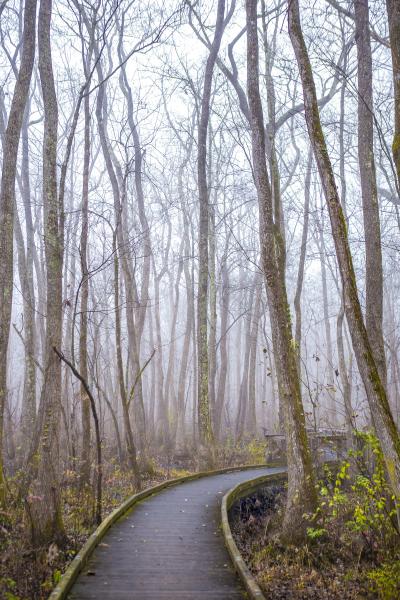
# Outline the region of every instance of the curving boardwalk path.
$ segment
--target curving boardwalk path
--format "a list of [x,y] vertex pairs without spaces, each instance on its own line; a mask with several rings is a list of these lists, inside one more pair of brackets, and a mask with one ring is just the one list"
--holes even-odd
[[139,503],[111,528],[93,554],[68,596],[69,600],[237,600],[245,598],[245,593],[230,561],[220,529],[220,510],[222,497],[229,489],[241,482],[265,474],[282,472],[283,468],[268,468],[264,467],[210,476],[173,486]]

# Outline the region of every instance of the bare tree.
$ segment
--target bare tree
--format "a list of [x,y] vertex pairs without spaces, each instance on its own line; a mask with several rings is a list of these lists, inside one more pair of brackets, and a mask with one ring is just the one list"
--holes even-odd
[[198,158],[197,169],[199,196],[199,275],[197,311],[198,315],[198,412],[200,441],[204,444],[213,444],[213,436],[208,393],[209,383],[208,337],[207,317],[208,311],[208,288],[209,266],[208,254],[209,234],[209,194],[207,182],[207,170],[206,166],[207,150],[207,134],[209,122],[211,91],[214,67],[216,62],[226,21],[224,20],[225,12],[225,0],[218,0],[217,13],[214,38],[206,64],[201,102],[201,109],[198,130]]
[[62,296],[63,232],[61,228],[63,207],[59,205],[57,190],[57,151],[58,107],[53,72],[50,35],[52,8],[52,0],[41,0],[39,12],[38,33],[39,68],[44,110],[43,169],[44,237],[46,267],[46,316],[45,363],[44,378],[39,407],[39,442],[37,452],[36,478],[33,486],[35,499],[30,506],[33,539],[36,544],[45,544],[53,540],[63,540],[64,532],[60,500],[58,450],[58,440],[59,420],[61,409],[61,364],[52,347],[60,348],[62,343]]
[[369,25],[369,13],[368,0],[354,0],[358,65],[358,155],[363,206],[366,261],[366,279],[365,283],[366,295],[366,329],[382,383],[386,387],[386,364],[383,335],[383,278],[381,238],[374,149],[374,119],[372,69],[372,56]]
[[280,399],[283,406],[287,449],[288,471],[288,496],[283,526],[282,536],[292,542],[305,536],[304,512],[314,512],[317,500],[313,470],[306,432],[295,346],[292,342],[290,315],[287,297],[284,272],[282,271],[279,253],[282,246],[280,238],[280,227],[273,219],[273,200],[265,156],[265,130],[259,86],[259,69],[257,19],[257,0],[246,0],[247,48],[247,85],[251,122],[253,168],[260,213],[260,236],[261,258],[267,294]]
[[0,197],[0,349],[0,505],[5,503],[5,494],[2,451],[3,445],[3,422],[7,391],[7,352],[9,337],[13,290],[13,243],[16,169],[19,143],[24,113],[28,98],[35,54],[36,13],[37,0],[26,0],[24,11],[24,28],[22,42],[21,63],[16,82],[6,130],[4,135],[3,150],[3,158]]
[[386,0],[389,28],[390,44],[392,59],[394,98],[394,135],[392,148],[393,152],[393,156],[397,177],[397,193],[400,197],[400,8],[399,3],[395,0]]

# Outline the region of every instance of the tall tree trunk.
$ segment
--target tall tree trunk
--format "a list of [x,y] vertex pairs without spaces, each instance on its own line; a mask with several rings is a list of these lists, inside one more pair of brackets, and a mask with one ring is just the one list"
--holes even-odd
[[208,325],[207,327],[208,298],[209,254],[208,250],[209,236],[209,194],[207,180],[206,160],[207,156],[207,135],[209,122],[211,90],[214,68],[221,42],[224,26],[225,0],[218,0],[217,15],[214,38],[206,64],[201,102],[200,117],[198,129],[198,157],[197,166],[199,201],[199,238],[198,249],[199,265],[197,310],[198,314],[197,336],[198,342],[198,404],[199,438],[201,443],[208,446],[214,442],[211,419],[209,398]]
[[265,156],[265,129],[259,85],[259,57],[257,25],[257,0],[246,0],[247,50],[247,84],[251,126],[253,169],[259,204],[260,220],[260,237],[262,268],[264,275],[270,316],[279,392],[284,411],[288,467],[288,497],[283,524],[282,538],[292,541],[304,539],[306,529],[303,517],[304,512],[314,512],[317,501],[314,475],[306,431],[304,410],[302,403],[300,381],[297,366],[296,350],[292,340],[292,330],[284,276],[280,254],[282,247],[279,224],[273,221],[273,201]]
[[215,206],[209,206],[210,219],[209,226],[209,270],[210,282],[209,297],[210,305],[208,350],[209,358],[209,401],[213,433],[215,438],[216,395],[215,397],[216,390],[215,390],[217,366],[216,353],[217,310],[217,291],[216,268],[216,241],[215,218]]
[[[161,444],[165,444],[169,438],[169,426],[167,406],[167,400],[164,395],[164,379],[163,354],[160,350],[157,354],[157,396],[158,400],[157,423],[157,435]],[[162,349],[161,315],[160,312],[160,285],[163,278],[168,269],[168,263],[171,244],[171,235],[172,233],[170,221],[168,219],[168,230],[167,241],[164,247],[164,258],[162,267],[159,273],[156,272],[156,267],[153,255],[154,289],[154,305],[156,329],[156,341],[158,349]]]
[[[121,261],[122,270],[124,277],[127,300],[126,304],[129,311],[127,315],[131,349],[138,365],[138,351],[136,343],[136,334],[133,323],[132,310],[134,304],[133,291],[133,284],[126,254],[126,246],[121,222],[123,206],[121,202],[121,192],[114,166],[112,153],[107,130],[107,120],[108,114],[107,97],[105,93],[105,84],[102,84],[99,89],[96,106],[96,115],[100,140],[108,174],[111,184],[113,196],[115,227],[115,251],[118,251],[118,257],[114,259],[115,277],[118,282],[114,284],[114,292],[116,311],[116,330],[118,320],[119,333],[116,331],[116,337],[118,368],[118,376],[120,380],[120,391],[126,434],[128,453],[134,481],[136,486],[140,488],[140,480],[136,457],[136,447],[134,441],[132,427],[130,419],[128,397],[124,377],[121,342],[121,318],[117,298],[119,298],[119,261]],[[103,81],[103,72],[99,61],[97,67],[99,80]],[[119,179],[123,186],[123,193],[125,193],[125,183],[119,172]],[[96,60],[100,57],[96,47],[95,52]]]
[[186,320],[182,353],[179,375],[178,386],[177,415],[177,427],[175,444],[178,450],[182,450],[185,445],[185,411],[186,389],[186,383],[188,368],[189,355],[194,316],[194,300],[191,295],[191,280],[188,259],[190,248],[187,230],[185,233],[185,247],[184,266],[185,286],[187,291],[186,300]]
[[62,347],[62,294],[63,234],[61,226],[63,207],[59,205],[57,190],[57,150],[58,110],[52,63],[50,34],[52,10],[52,0],[41,0],[39,12],[38,33],[39,68],[44,110],[43,169],[44,238],[46,269],[46,323],[45,370],[39,411],[40,425],[40,438],[37,456],[37,477],[33,487],[34,497],[31,507],[34,543],[38,545],[44,545],[52,541],[63,540],[64,533],[60,500],[58,447],[58,435],[61,410],[61,362],[52,349]]
[[17,209],[15,213],[15,236],[18,252],[18,270],[23,300],[23,325],[24,335],[20,332],[24,345],[24,378],[21,415],[21,428],[22,438],[20,444],[24,458],[26,457],[35,427],[36,411],[36,366],[35,362],[36,342],[35,311],[35,298],[33,268],[33,255],[36,250],[34,244],[34,232],[32,223],[30,177],[29,170],[30,166],[29,153],[28,125],[30,110],[30,104],[28,100],[25,109],[21,135],[22,143],[22,150],[21,171],[17,179],[25,210],[25,220],[26,252],[22,225]]
[[185,438],[186,384],[188,369],[190,346],[193,331],[194,315],[194,298],[192,294],[192,284],[189,259],[191,254],[189,221],[185,201],[186,200],[183,188],[183,176],[184,170],[190,158],[192,147],[192,142],[185,148],[186,154],[178,172],[178,189],[181,208],[183,219],[183,237],[184,241],[183,252],[183,268],[185,280],[186,298],[186,320],[178,384],[177,413],[177,426],[175,439],[175,443],[177,451],[183,451],[186,445]]
[[383,334],[383,274],[380,224],[374,151],[374,120],[372,68],[372,57],[370,36],[368,0],[355,0],[354,4],[358,66],[358,156],[362,196],[365,239],[365,249],[366,263],[365,276],[366,306],[365,319],[368,336],[382,383],[386,387],[386,364]]
[[152,254],[152,250],[149,224],[147,218],[145,207],[145,199],[143,187],[143,151],[141,146],[138,128],[134,118],[134,109],[133,104],[132,91],[127,78],[125,65],[126,57],[123,47],[123,37],[121,37],[119,48],[119,56],[122,64],[120,81],[120,85],[127,102],[128,118],[128,122],[132,135],[134,146],[134,178],[137,204],[143,242],[143,267],[141,288],[140,301],[137,318],[137,332],[139,349],[145,322],[145,318],[149,299],[149,285]]
[[297,362],[299,374],[301,373],[301,349],[302,331],[301,308],[301,298],[303,286],[305,267],[307,245],[309,221],[310,189],[311,180],[312,158],[312,151],[310,147],[307,162],[307,167],[304,187],[304,203],[303,226],[299,261],[296,286],[296,290],[294,300],[294,305],[296,318],[295,325],[295,336],[297,355]]
[[348,448],[351,448],[353,444],[353,434],[355,427],[354,419],[351,401],[351,385],[346,363],[345,356],[343,338],[343,333],[345,310],[343,299],[342,300],[339,313],[337,319],[337,330],[336,328],[337,341],[339,370],[343,391],[343,396],[345,416],[347,443]]
[[[157,399],[158,403],[157,414],[156,434],[161,444],[165,443],[169,436],[169,428],[168,417],[166,407],[166,400],[164,396],[164,378],[163,353],[159,351],[156,358],[157,364]],[[158,274],[154,271],[154,303],[156,334],[156,345],[160,350],[162,347],[161,321],[160,312],[160,282],[162,273]]]
[[319,250],[321,273],[323,308],[323,317],[325,333],[326,349],[325,359],[326,365],[325,371],[327,374],[326,387],[327,395],[329,400],[325,407],[327,422],[328,426],[335,426],[337,422],[336,400],[333,393],[334,383],[333,358],[332,347],[332,338],[330,322],[329,307],[328,288],[327,271],[326,267],[327,263],[327,257],[325,245],[324,225],[324,221],[319,219],[315,214],[317,226],[317,245]]
[[121,341],[121,327],[120,304],[120,299],[119,260],[116,250],[116,235],[114,235],[114,290],[115,322],[116,353],[119,387],[122,409],[124,425],[129,464],[131,471],[133,481],[137,490],[141,490],[141,481],[137,459],[137,455],[130,418],[128,399],[126,390],[123,363]]
[[[28,265],[28,259],[25,251],[25,247],[21,224],[16,210],[15,219],[15,236],[18,258],[18,270],[23,300],[23,308],[25,336],[23,337],[25,360],[23,392],[21,414],[21,429],[22,437],[21,444],[24,456],[29,448],[29,444],[34,430],[36,415],[36,376],[35,353],[35,334],[33,309],[34,305],[34,297],[31,293],[31,288],[29,284]],[[22,330],[20,333],[22,337]]]
[[255,295],[255,302],[251,321],[250,344],[249,371],[248,404],[246,419],[246,432],[253,437],[255,436],[257,431],[256,398],[256,375],[258,331],[259,330],[260,312],[262,289],[259,280],[259,276],[254,279],[256,284]]
[[166,403],[167,411],[167,418],[170,424],[169,429],[169,439],[167,441],[169,445],[175,444],[171,434],[171,424],[173,411],[176,406],[174,388],[174,376],[176,355],[176,331],[179,307],[180,287],[180,281],[183,269],[183,261],[182,254],[184,242],[184,238],[182,238],[180,246],[179,257],[180,255],[175,282],[175,296],[172,303],[173,308],[172,313],[168,359],[164,396]]
[[0,345],[0,505],[4,505],[5,497],[5,492],[3,472],[3,422],[7,391],[7,352],[10,328],[13,290],[13,242],[16,172],[19,142],[25,108],[28,98],[35,53],[36,12],[37,0],[26,0],[24,14],[24,25],[20,68],[14,90],[7,126],[4,137],[3,152],[3,158],[0,193]]
[[235,428],[236,439],[241,440],[245,432],[246,418],[248,406],[249,378],[249,365],[251,346],[251,333],[252,325],[253,303],[253,287],[251,287],[248,292],[247,307],[247,320],[245,330],[244,352],[239,352],[239,358],[243,365],[241,379],[239,388],[238,407]]
[[[140,372],[140,354],[141,344],[149,298],[149,288],[152,254],[150,231],[145,208],[145,198],[143,186],[143,152],[140,141],[139,130],[134,118],[134,109],[132,91],[126,73],[125,63],[126,57],[123,46],[123,34],[124,30],[123,25],[120,30],[120,40],[118,46],[118,55],[122,64],[120,76],[120,86],[127,102],[128,122],[134,145],[134,179],[137,204],[143,242],[143,254],[142,275],[140,296],[137,301],[132,307],[136,306],[135,315],[135,349],[133,353],[134,369],[135,373]],[[135,391],[134,407],[137,418],[140,445],[143,452],[146,445],[146,429],[142,383],[141,378],[137,383]],[[133,273],[130,278],[134,280]]]
[[[90,113],[89,96],[85,96],[84,103],[84,154],[83,171],[82,194],[82,224],[80,240],[81,276],[82,277],[81,290],[80,319],[79,354],[79,365],[80,373],[84,381],[88,382],[88,319],[89,279],[87,247],[88,243],[88,232],[89,224],[88,220],[89,202],[89,174],[90,152]],[[90,401],[84,383],[80,381],[82,432],[81,466],[80,470],[81,480],[81,484],[88,485],[90,481],[90,452],[91,430],[91,412]]]
[[386,0],[389,28],[389,33],[392,62],[393,75],[394,97],[394,122],[395,128],[392,148],[395,167],[397,175],[397,184],[396,186],[398,195],[400,196],[400,3],[396,0]]
[[220,337],[219,346],[220,344],[220,363],[216,402],[216,411],[214,428],[216,440],[220,440],[222,415],[225,404],[226,387],[228,367],[228,322],[230,302],[229,273],[227,263],[227,246],[222,260],[221,271],[220,312],[221,316]]
[[[338,355],[339,373],[343,391],[343,398],[345,414],[345,420],[347,440],[347,445],[349,449],[353,446],[353,433],[355,425],[351,400],[351,370],[347,368],[344,349],[343,336],[344,327],[345,305],[343,293],[341,295],[341,303],[339,313],[337,317],[337,328],[336,332]],[[347,188],[345,172],[345,166],[346,154],[344,141],[345,127],[345,105],[346,79],[344,78],[341,91],[340,100],[340,117],[339,140],[341,200],[345,217],[346,217],[346,210]]]
[[400,442],[397,428],[393,419],[385,389],[380,378],[364,322],[359,299],[353,263],[347,233],[346,221],[340,201],[334,175],[321,124],[314,80],[311,66],[301,27],[299,7],[298,0],[290,0],[288,5],[289,33],[297,60],[303,87],[305,115],[309,135],[313,148],[328,207],[332,230],[342,283],[345,301],[346,316],[359,371],[364,384],[376,432],[382,447],[392,488],[396,497],[400,498]]

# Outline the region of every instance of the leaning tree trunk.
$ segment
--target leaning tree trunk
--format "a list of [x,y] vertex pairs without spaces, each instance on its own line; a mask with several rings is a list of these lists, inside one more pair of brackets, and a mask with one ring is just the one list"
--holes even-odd
[[366,304],[365,315],[366,327],[370,343],[382,383],[386,387],[386,364],[383,333],[383,275],[380,222],[374,151],[374,124],[373,105],[372,56],[370,36],[368,0],[354,0],[358,65],[358,156],[362,195],[365,241],[366,268],[365,273]]
[[247,83],[252,142],[253,169],[259,204],[261,257],[271,321],[272,337],[280,398],[283,406],[287,448],[288,472],[288,496],[283,525],[282,538],[294,542],[304,539],[306,529],[303,514],[308,512],[313,513],[317,504],[315,481],[310,451],[307,439],[305,420],[295,346],[292,342],[292,329],[284,273],[282,269],[279,253],[282,247],[279,224],[273,221],[273,202],[265,155],[265,131],[262,104],[259,87],[259,69],[257,19],[257,0],[246,0],[247,46]]
[[19,142],[25,108],[27,101],[34,61],[35,50],[36,13],[37,0],[26,0],[24,15],[24,26],[20,67],[13,95],[7,126],[4,137],[2,170],[0,194],[0,346],[0,505],[4,505],[5,493],[3,474],[3,423],[7,389],[7,352],[10,328],[13,288],[13,241],[16,169],[17,163]]
[[57,190],[57,144],[58,110],[52,63],[50,32],[52,9],[52,0],[41,0],[39,13],[38,32],[39,68],[44,110],[43,165],[44,244],[45,248],[46,280],[46,325],[45,348],[45,370],[39,410],[40,435],[37,453],[37,472],[32,491],[34,499],[30,508],[33,538],[34,544],[41,545],[63,539],[64,535],[60,499],[58,452],[58,441],[59,419],[61,411],[61,364],[52,347],[61,348],[62,340],[62,270],[63,258],[62,233],[60,225],[62,208],[59,204]]
[[309,135],[313,148],[328,207],[338,263],[342,282],[347,320],[359,371],[364,384],[376,432],[381,444],[391,485],[396,496],[400,499],[400,441],[397,428],[393,419],[385,389],[380,377],[363,319],[347,232],[346,221],[340,201],[333,170],[321,124],[314,80],[310,61],[301,26],[298,0],[290,0],[288,4],[289,32],[297,60],[303,87],[305,115]]

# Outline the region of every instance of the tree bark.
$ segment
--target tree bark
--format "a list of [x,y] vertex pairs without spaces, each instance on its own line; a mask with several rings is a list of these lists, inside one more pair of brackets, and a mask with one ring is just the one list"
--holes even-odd
[[380,223],[374,151],[374,120],[372,68],[372,56],[369,23],[369,13],[368,0],[355,0],[354,4],[358,66],[358,156],[362,195],[365,241],[365,256],[366,260],[365,277],[366,303],[365,315],[366,327],[370,343],[382,383],[386,387],[386,364],[383,334],[383,276]]
[[400,3],[396,0],[386,0],[389,28],[390,49],[391,49],[393,75],[394,97],[394,135],[392,148],[397,178],[397,192],[400,198]]
[[221,424],[223,411],[225,404],[226,385],[228,369],[228,321],[230,302],[230,292],[229,273],[227,263],[227,246],[226,244],[224,255],[222,259],[221,270],[220,312],[220,335],[221,335],[219,343],[220,347],[220,363],[216,402],[216,409],[214,429],[216,439],[219,440],[221,433]]
[[45,370],[39,412],[40,430],[40,438],[38,450],[37,477],[33,486],[34,498],[31,507],[34,544],[44,545],[53,541],[63,541],[65,537],[61,513],[59,479],[58,440],[59,421],[61,412],[61,365],[52,347],[60,348],[62,341],[62,276],[63,254],[61,223],[63,207],[59,205],[57,190],[57,154],[58,110],[52,62],[50,34],[52,11],[52,0],[41,0],[39,12],[38,33],[39,68],[44,110],[43,169],[44,241],[47,282],[46,287],[46,327],[45,350]]
[[[242,372],[239,389],[238,404],[238,408],[236,417],[235,432],[236,440],[241,440],[245,431],[246,418],[248,406],[249,378],[249,365],[251,346],[251,331],[252,327],[253,301],[253,286],[251,286],[247,293],[247,312],[246,310],[247,322],[245,323],[244,348],[244,352],[239,354],[240,361],[243,363]],[[238,348],[243,346],[242,342]]]
[[19,143],[24,113],[28,97],[34,61],[35,52],[36,12],[37,0],[26,0],[24,12],[24,25],[20,68],[14,90],[7,126],[4,137],[3,152],[3,158],[0,193],[0,345],[0,506],[5,503],[5,492],[3,470],[3,424],[7,390],[7,352],[10,330],[13,288],[13,242],[16,172]]
[[88,378],[88,322],[87,313],[88,309],[89,289],[88,250],[87,251],[89,223],[88,219],[89,203],[89,174],[90,152],[90,115],[89,96],[85,96],[84,103],[84,156],[83,171],[82,194],[82,221],[80,241],[81,276],[82,277],[81,290],[80,317],[79,356],[79,362],[81,390],[82,441],[80,475],[82,485],[88,485],[90,481],[90,443],[91,439],[90,400],[86,390]]
[[301,345],[302,335],[301,302],[301,298],[303,286],[305,267],[307,245],[309,221],[310,189],[311,180],[312,158],[312,151],[310,148],[307,161],[307,167],[305,180],[303,226],[299,261],[296,286],[296,290],[294,300],[294,305],[296,318],[295,323],[295,336],[297,355],[298,372],[301,373]]
[[125,384],[121,343],[121,327],[120,304],[120,293],[119,289],[120,285],[119,276],[119,260],[116,248],[116,234],[114,234],[114,294],[115,316],[115,329],[116,347],[117,369],[122,410],[125,430],[125,434],[128,454],[129,464],[131,470],[133,482],[137,490],[141,490],[141,479],[137,459],[137,455],[130,418],[128,400]]
[[257,348],[261,301],[262,289],[259,280],[258,273],[255,279],[255,301],[251,321],[250,344],[249,371],[248,394],[248,405],[246,419],[246,433],[255,438],[257,430],[256,397],[256,372]]
[[198,414],[199,438],[201,443],[206,446],[214,444],[209,401],[209,371],[208,348],[208,328],[207,324],[208,304],[208,286],[209,254],[208,250],[209,236],[209,194],[207,180],[206,162],[207,154],[207,134],[209,122],[211,90],[214,68],[221,42],[224,26],[225,0],[218,0],[217,15],[214,38],[206,64],[201,102],[201,110],[198,131],[198,159],[197,166],[199,201],[199,238],[198,249],[199,255],[198,296],[197,308],[198,316],[197,334],[198,346]]

